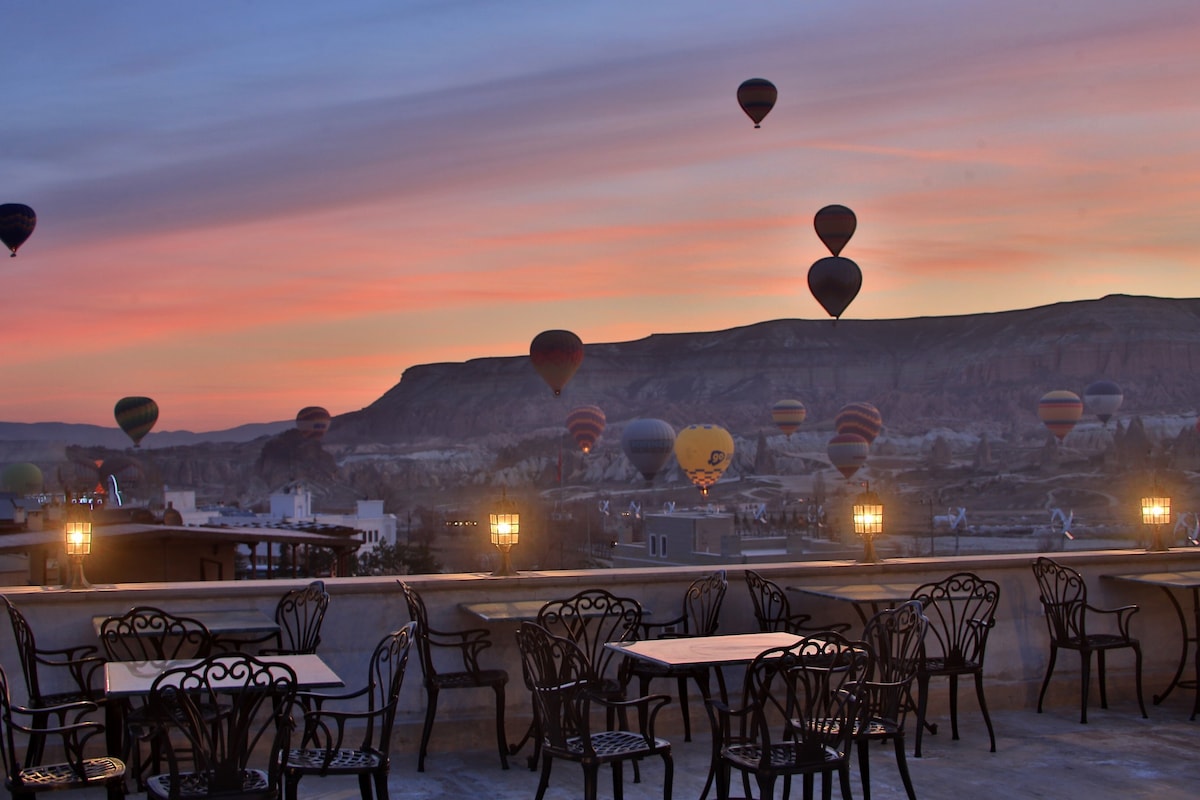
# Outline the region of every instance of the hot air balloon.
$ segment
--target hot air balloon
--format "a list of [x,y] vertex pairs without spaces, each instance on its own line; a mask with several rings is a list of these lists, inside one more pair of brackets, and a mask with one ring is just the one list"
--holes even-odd
[[674,450],[676,435],[672,426],[663,420],[651,418],[634,419],[624,427],[621,438],[622,449],[629,460],[647,481],[652,481],[657,473],[665,466]]
[[716,483],[728,468],[734,453],[734,442],[729,432],[720,426],[709,424],[689,426],[680,431],[675,442],[674,452],[680,467],[691,481],[700,489],[702,495],[707,496],[709,487]]
[[1083,403],[1077,394],[1067,390],[1056,390],[1045,393],[1039,401],[1037,411],[1039,417],[1043,423],[1057,438],[1061,442],[1074,427],[1083,414]]
[[568,330],[549,330],[541,332],[532,340],[530,348],[530,357],[535,368],[552,390],[555,396],[559,396],[562,390],[580,366],[584,354],[583,343],[577,335]]
[[771,409],[772,418],[776,426],[789,437],[804,421],[807,413],[804,405],[801,401],[792,399],[784,399],[775,403]]
[[866,462],[869,455],[870,444],[866,439],[856,433],[838,433],[831,438],[827,444],[827,454],[830,462],[846,479],[850,479]]
[[584,405],[576,408],[569,413],[566,419],[566,427],[584,454],[589,453],[605,429],[606,423],[606,417],[602,409],[594,405]]
[[115,405],[114,414],[117,424],[131,439],[136,447],[140,447],[140,441],[153,427],[157,420],[159,412],[158,406],[152,398],[132,396],[120,399]]
[[866,402],[854,402],[846,405],[841,408],[835,418],[835,428],[838,433],[850,433],[859,435],[866,440],[868,444],[872,443],[882,430],[882,418],[880,413],[874,405]]
[[857,264],[849,259],[838,256],[829,256],[816,261],[810,268],[808,275],[809,290],[831,317],[839,318],[861,289],[862,273]]
[[18,249],[31,235],[36,225],[36,215],[32,208],[26,205],[17,203],[0,204],[0,241],[11,250],[11,257],[15,257]]
[[304,438],[315,439],[321,439],[329,429],[331,418],[329,412],[321,407],[313,406],[302,408],[296,416],[296,428]]
[[759,78],[745,80],[737,89],[737,100],[742,109],[754,123],[754,128],[761,128],[760,124],[765,117],[772,109],[778,97],[778,91],[774,84],[765,79]]
[[0,476],[0,480],[5,490],[22,495],[34,494],[42,490],[44,483],[44,475],[38,466],[29,462],[22,462],[6,466]]
[[857,221],[854,212],[850,209],[841,205],[829,205],[820,209],[814,216],[814,227],[819,238],[830,251],[833,256],[839,256],[841,251],[855,232]]
[[1105,425],[1122,404],[1123,396],[1121,389],[1116,383],[1106,380],[1101,380],[1092,383],[1085,389],[1083,400],[1088,411],[1094,414]]

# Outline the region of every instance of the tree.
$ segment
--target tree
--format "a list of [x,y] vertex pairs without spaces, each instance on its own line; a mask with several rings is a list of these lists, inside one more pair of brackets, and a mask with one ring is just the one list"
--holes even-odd
[[384,542],[376,547],[358,555],[356,569],[357,575],[403,575],[436,573],[441,571],[442,566],[426,544],[410,545],[401,544],[391,545]]

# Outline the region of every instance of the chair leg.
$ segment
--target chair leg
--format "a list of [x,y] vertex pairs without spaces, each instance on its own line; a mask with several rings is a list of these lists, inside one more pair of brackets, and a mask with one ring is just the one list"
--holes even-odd
[[857,751],[861,786],[864,800],[870,800],[871,795],[870,790],[869,759],[869,738],[865,737],[856,738],[854,745]]
[[497,741],[502,767],[505,771],[509,769],[508,758],[508,747],[505,726],[505,712],[506,708],[505,695],[505,688],[503,684],[498,684],[494,687],[496,706],[496,729]]
[[1090,690],[1091,660],[1091,651],[1085,649],[1080,651],[1081,663],[1081,724],[1087,724],[1087,703]]
[[929,684],[929,677],[918,675],[918,694],[916,730],[914,753],[914,757],[921,758],[921,746],[925,723],[928,698]]
[[664,800],[671,800],[673,787],[673,757],[670,750],[665,750],[660,753],[664,763]]
[[949,707],[952,729],[952,740],[959,741],[958,718],[958,676],[952,673],[949,677],[950,692],[949,699]]
[[989,735],[990,745],[990,752],[996,752],[996,745],[993,727],[988,710],[984,693],[982,669],[974,673],[976,693],[979,706]]
[[[687,700],[687,686],[688,676],[682,674],[677,680],[680,705],[684,730],[684,742],[692,742],[691,733],[690,717]],[[645,692],[641,696],[646,696]]]
[[[898,771],[900,775],[909,800],[917,800],[908,767],[905,752],[904,737],[902,732],[898,732],[893,738],[894,739],[895,755]],[[867,787],[864,779],[864,797],[866,797]]]
[[374,775],[375,790],[376,796],[375,800],[390,800],[390,794],[388,786],[388,773],[383,770],[379,770]]
[[1050,680],[1055,667],[1058,649],[1056,645],[1052,644],[1051,647],[1045,675],[1038,698],[1037,713],[1042,713],[1044,697],[1047,691]]
[[598,786],[598,775],[599,765],[594,763],[583,764],[584,778],[584,800],[597,800]]
[[1106,686],[1106,650],[1101,649],[1097,651],[1097,673],[1099,685],[1099,690],[1102,709],[1108,709]]
[[431,735],[436,712],[439,692],[434,688],[427,688],[427,705],[422,737],[419,749],[418,764],[418,772],[424,772],[428,745]]
[[298,786],[301,776],[298,774],[289,774],[284,777],[284,795],[287,800],[297,800],[298,794]]
[[613,784],[613,794],[614,800],[623,800],[623,775],[622,762],[618,760],[611,761],[611,769]]
[[[1135,643],[1131,646],[1135,654],[1135,686],[1138,703],[1143,718],[1148,718],[1144,704],[1142,690],[1142,652],[1139,644]],[[1200,697],[1200,690],[1198,690],[1198,697]]]
[[[838,769],[839,779],[843,800],[852,800],[849,767],[845,762],[843,766]],[[830,800],[832,788],[831,776],[827,774],[823,778],[823,796],[826,800]]]
[[[372,776],[362,773],[357,776],[361,800],[372,800]],[[380,800],[385,800],[381,796]]]
[[548,787],[553,758],[547,754],[542,759],[542,767],[538,786],[534,800],[543,800]]

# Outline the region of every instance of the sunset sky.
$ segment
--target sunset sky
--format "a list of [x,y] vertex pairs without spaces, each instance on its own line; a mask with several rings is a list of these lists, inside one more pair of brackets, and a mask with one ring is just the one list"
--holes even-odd
[[[415,364],[523,354],[539,330],[569,327],[586,342],[630,341],[655,333],[716,330],[780,318],[829,319],[806,288],[808,266],[828,253],[812,231],[812,214],[827,203],[846,204],[858,214],[858,231],[843,253],[861,266],[865,285],[844,318],[891,318],[1007,310],[1118,293],[1200,297],[1200,4],[1193,0],[960,0],[550,1],[164,2],[124,0],[117,3],[12,3],[4,8],[0,57],[5,103],[0,122],[0,202],[28,203],[38,213],[38,227],[17,258],[0,258],[0,421],[114,424],[112,406],[123,395],[149,395],[162,409],[156,430],[204,430],[292,418],[301,406],[322,405],[335,415],[368,406]],[[735,88],[750,76],[768,78],[779,87],[779,103],[757,131],[735,103]]]

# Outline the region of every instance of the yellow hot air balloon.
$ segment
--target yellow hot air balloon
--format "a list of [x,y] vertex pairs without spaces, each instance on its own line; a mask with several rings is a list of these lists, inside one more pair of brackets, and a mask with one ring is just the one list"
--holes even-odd
[[707,495],[709,487],[716,483],[728,468],[734,453],[734,442],[730,433],[720,426],[709,424],[689,425],[677,435],[675,445],[675,454],[680,467],[688,477],[701,491],[702,495]]

